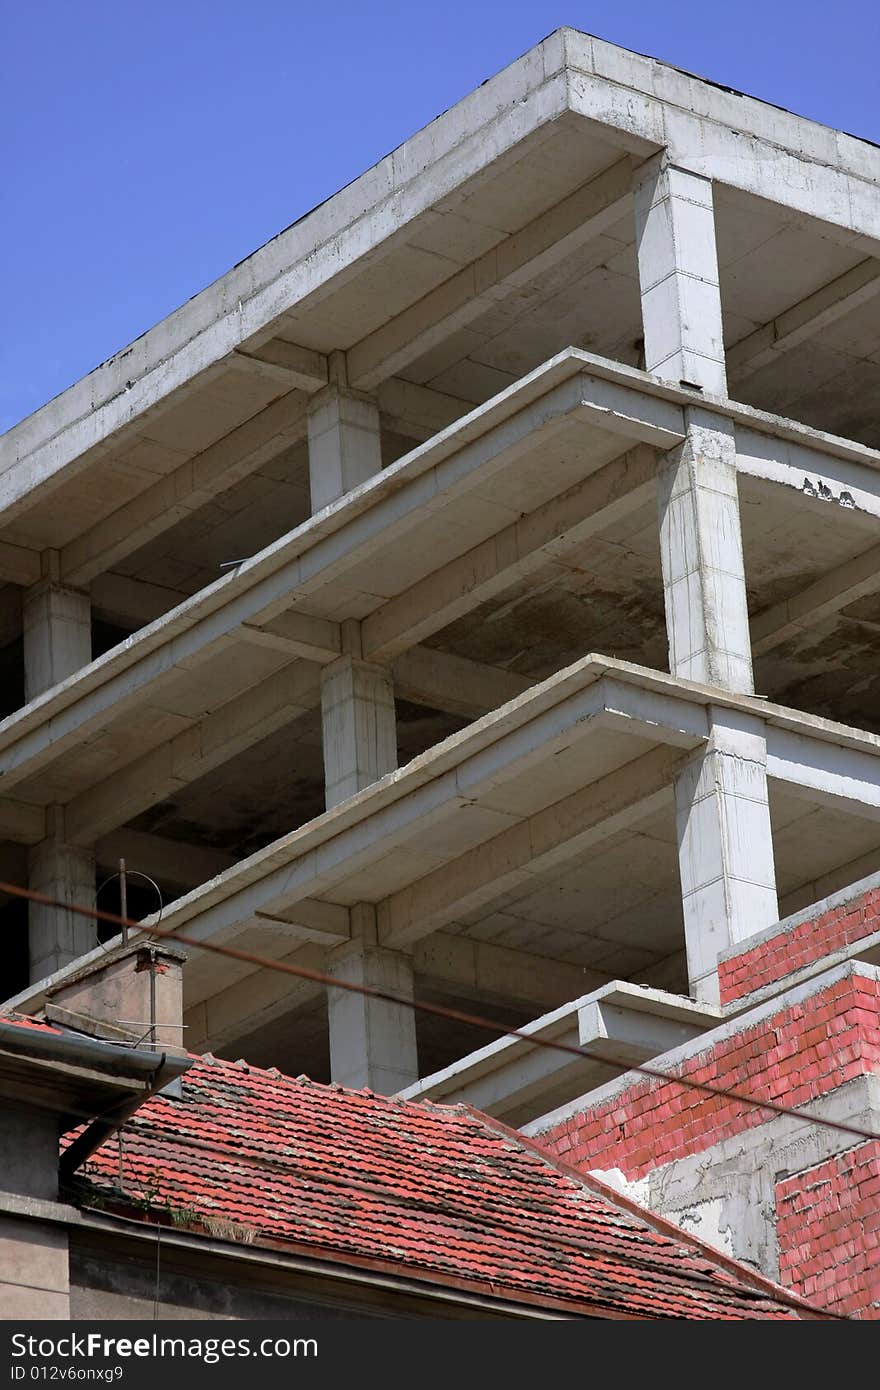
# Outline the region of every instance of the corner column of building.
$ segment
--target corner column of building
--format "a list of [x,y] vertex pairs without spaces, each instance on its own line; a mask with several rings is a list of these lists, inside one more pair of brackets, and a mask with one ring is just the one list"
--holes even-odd
[[[698,393],[726,397],[722,318],[711,181],[676,167],[662,151],[637,171],[634,193],[646,369],[668,381],[695,388],[695,404],[684,411],[686,438],[660,462],[657,484],[662,572],[671,674],[710,686],[747,693],[754,689],[737,478],[735,433],[730,421],[699,404]],[[699,1000],[718,1000],[717,962],[721,951],[778,920],[763,728],[758,720],[733,720],[722,707],[709,707],[709,742],[687,762],[674,784],[682,898],[690,990]]]
[[[696,999],[718,1001],[717,957],[728,947],[777,921],[778,913],[766,769],[766,745],[760,720],[733,723],[729,712],[718,706],[709,706],[709,743],[691,758],[674,782],[682,898],[690,990]],[[658,472],[658,498],[662,570],[671,674],[721,689],[752,693],[753,682],[734,437],[729,423],[696,406],[685,411],[687,438],[666,456]]]
[[659,462],[657,481],[661,559],[671,674],[692,680],[746,693],[754,691],[745,574],[738,495],[734,428],[726,420],[697,407],[685,410],[686,439]]
[[663,150],[638,169],[634,185],[637,248],[645,348],[645,369],[673,383],[695,386],[713,395],[727,395],[721,307],[711,180],[673,166]]
[[[89,594],[61,584],[57,551],[43,552],[43,578],[25,593],[23,601],[24,695],[28,702],[82,669],[91,661],[91,610]],[[29,856],[29,888],[66,903],[92,908],[95,903],[95,860],[91,850],[65,843],[62,807],[47,808],[47,837],[32,849]],[[95,922],[63,909],[32,903],[29,907],[30,980],[43,979],[96,945]]]
[[[418,1079],[417,1047],[414,1009],[332,985],[327,991],[331,1080],[353,1088],[367,1087],[380,1094],[392,1095]],[[334,949],[328,956],[327,971],[343,983],[367,986],[411,1001],[414,993],[412,957],[377,945],[375,908],[362,902],[352,909],[352,940]]]
[[379,408],[374,398],[348,389],[345,353],[333,352],[328,361],[329,385],[311,398],[308,416],[308,441],[311,508],[313,514],[334,502],[381,470],[382,466]]
[[[51,805],[47,810],[47,835],[29,854],[29,885],[31,889],[65,905],[94,909],[96,900],[95,856],[89,849],[67,843],[65,839],[63,807]],[[29,946],[30,978],[32,982],[43,979],[95,947],[97,928],[95,920],[69,910],[67,906],[57,907],[31,902],[29,906]]]
[[710,705],[710,737],[707,745],[689,759],[675,781],[676,820],[687,961],[690,991],[697,1000],[719,1002],[718,958],[727,948],[775,923],[779,917],[766,772],[766,744],[761,721]]

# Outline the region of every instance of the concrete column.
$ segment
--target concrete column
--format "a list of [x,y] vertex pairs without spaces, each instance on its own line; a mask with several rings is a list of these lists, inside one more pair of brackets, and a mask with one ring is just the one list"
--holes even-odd
[[[35,1106],[5,1103],[0,1108],[0,1170],[2,1191],[24,1199],[30,1215],[15,1216],[14,1212],[0,1210],[0,1307],[3,1320],[70,1320],[68,1232],[64,1225],[55,1225],[47,1218],[57,1213],[58,1183],[58,1116]],[[44,1210],[47,1220],[38,1219]]]
[[671,673],[692,680],[746,693],[754,690],[739,506],[734,432],[730,423],[695,407],[686,411],[687,439],[662,459],[657,480],[662,570]]
[[81,591],[65,587],[58,582],[57,552],[44,552],[44,578],[25,593],[23,601],[23,631],[25,686],[25,701],[29,701],[82,668],[91,661],[91,616],[89,595]]
[[[64,843],[62,807],[50,807],[47,813],[47,838],[33,848],[29,855],[29,888],[65,903],[88,907],[95,907],[95,857],[90,850]],[[30,981],[41,980],[95,947],[97,934],[97,921],[59,908],[30,903],[29,908]]]
[[325,794],[327,810],[397,768],[396,722],[392,677],[386,669],[363,661],[355,655],[347,653],[322,671],[321,685]]
[[760,722],[710,706],[711,732],[709,743],[692,756],[674,781],[680,872],[690,993],[701,1001],[718,1002],[717,957],[729,947],[775,923],[779,918],[766,775],[766,746]]
[[[342,989],[328,987],[328,1010],[331,1080],[353,1088],[367,1087],[380,1094],[391,1095],[418,1080],[415,1014],[412,1009]],[[326,971],[342,981],[379,989],[407,999],[413,999],[413,970],[412,957],[376,945],[375,911],[369,904],[360,904],[352,910],[352,929],[361,935],[330,952]]]
[[711,181],[670,164],[665,152],[660,152],[638,170],[634,187],[637,245],[644,333],[646,369],[668,381],[698,386],[710,394],[727,395],[722,326],[722,319]]
[[311,507],[313,514],[331,504],[382,469],[379,410],[377,403],[369,397],[350,390],[347,385],[344,353],[333,353],[329,363],[331,380],[327,388],[313,397],[310,403],[308,419],[308,439]]

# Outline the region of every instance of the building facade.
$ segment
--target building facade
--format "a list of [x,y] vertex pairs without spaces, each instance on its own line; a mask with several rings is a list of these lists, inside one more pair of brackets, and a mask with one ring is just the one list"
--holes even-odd
[[[805,1111],[826,1105],[878,1134],[876,876],[880,866],[880,258],[880,155],[873,145],[569,29],[557,32],[5,437],[0,492],[0,594],[6,715],[0,726],[5,880],[83,907],[125,858],[134,916],[187,934],[409,998],[468,1007],[497,1024],[497,1038],[396,1004],[191,950],[183,974],[185,1047],[388,1094],[472,1101],[593,1171],[606,1171],[768,1273],[862,1317],[876,1311],[866,1207],[879,1175],[870,1139],[815,1146],[760,1114],[748,1123],[767,1227],[757,1232],[722,1192],[691,1203],[672,1191],[712,1164],[742,1164],[734,1116],[666,1150],[625,1111],[674,1105],[627,1072],[633,1062],[703,1067]],[[61,907],[7,901],[8,1009],[36,1014],[72,973],[104,954],[91,921]],[[809,1176],[850,1202],[837,1253],[819,1255],[826,1228],[803,1194]],[[579,1041],[592,1058],[564,1060],[505,1034],[520,1027]],[[776,1043],[816,1072],[786,1080],[767,1061]],[[860,1263],[851,1289],[826,1284],[843,1251]]]

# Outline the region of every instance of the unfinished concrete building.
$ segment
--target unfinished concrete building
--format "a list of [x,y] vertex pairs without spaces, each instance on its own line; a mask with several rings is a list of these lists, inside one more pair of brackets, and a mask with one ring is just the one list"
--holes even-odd
[[[258,968],[192,950],[184,971],[186,1047],[380,1091],[462,1100],[556,1142],[596,1099],[628,1085],[626,1063],[699,1054],[750,1022],[755,989],[808,992],[829,969],[876,1000],[877,921],[862,881],[880,870],[880,155],[873,145],[571,30],[558,31],[5,437],[0,489],[0,609],[5,717],[0,725],[4,878],[85,905],[119,861],[159,884],[163,926],[426,1001],[455,1003],[510,1026],[577,1040],[605,1058],[585,1063]],[[93,923],[54,907],[3,907],[9,1006],[33,1013],[97,945]],[[805,962],[725,988],[731,962],[852,900],[862,902],[862,934],[831,937]],[[723,1214],[717,1193],[705,1233],[780,1278],[780,1252]],[[859,1073],[799,1098],[879,1118],[876,1076]],[[156,911],[154,886],[133,878],[129,901],[139,917]],[[650,1189],[641,1198],[680,1217],[689,1201]],[[634,1178],[621,1151],[595,1163],[582,1164]]]

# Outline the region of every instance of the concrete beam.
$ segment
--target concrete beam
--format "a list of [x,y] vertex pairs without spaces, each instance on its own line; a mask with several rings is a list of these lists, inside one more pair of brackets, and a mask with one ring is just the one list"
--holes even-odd
[[106,572],[96,577],[90,586],[93,613],[95,617],[124,629],[134,631],[159,619],[172,609],[187,600],[189,596],[186,592],[170,586],[156,584],[119,573]]
[[[186,601],[192,596],[183,591],[118,574],[108,573],[98,577],[91,586],[92,609],[96,616],[121,627],[140,628],[158,620],[173,608]],[[270,619],[243,623],[238,634],[243,641],[288,653],[293,658],[325,664],[335,660],[341,652],[340,628],[338,623],[290,609]]]
[[532,816],[526,818],[384,899],[376,908],[380,943],[397,948],[409,944],[565,863],[626,826],[644,818],[664,802],[681,755],[678,749],[658,748]]
[[640,168],[634,182],[634,202],[646,369],[667,381],[696,386],[715,396],[726,396],[722,317],[711,180],[675,165],[664,150]]
[[60,553],[60,573],[65,583],[84,585],[210,501],[217,494],[249,474],[306,435],[307,397],[297,390],[288,393],[153,484],[123,506],[63,547]]
[[0,840],[9,840],[16,844],[36,845],[46,837],[46,808],[41,805],[16,800],[10,797],[2,797],[0,801]]
[[[186,1044],[190,1051],[218,1050],[234,1043],[279,1017],[314,999],[324,987],[272,971],[242,967],[240,980],[185,1008]],[[301,968],[324,971],[327,950],[314,944],[300,945],[278,959]]]
[[767,752],[767,777],[786,783],[791,793],[811,803],[828,805],[863,819],[880,822],[880,738],[868,736],[876,746],[870,750],[843,745],[832,740],[807,738],[800,734],[768,724],[766,730]]
[[[629,1065],[643,1063],[704,1033],[719,1021],[719,1010],[700,1006],[660,990],[614,981],[529,1023],[521,1031],[540,1039],[607,1055],[607,1064],[597,1066],[603,1080],[610,1068],[619,1073]],[[468,1104],[487,1113],[520,1121],[545,1114],[547,1093],[552,1091],[556,1105],[582,1094],[589,1084],[596,1084],[597,1061],[547,1049],[522,1037],[505,1036],[471,1053],[442,1070],[401,1090],[401,1098],[452,1104]]]
[[312,394],[327,385],[329,378],[327,357],[323,354],[288,341],[279,337],[275,337],[257,347],[250,348],[238,347],[227,360],[234,367],[276,380],[288,390],[297,390]]
[[[541,1008],[556,1007],[561,1001],[608,982],[607,974],[491,943],[439,932],[414,943],[411,957],[413,974],[421,990],[434,990],[466,999]],[[227,1046],[320,996],[323,987],[271,971],[245,968],[246,972],[233,984],[199,1002],[191,1009],[192,1025],[200,1031],[187,1039],[190,1046],[217,1048]],[[287,963],[324,971],[327,957],[313,945],[297,947],[280,958]]]
[[464,998],[547,1009],[608,982],[608,973],[497,944],[441,931],[415,941],[412,948],[414,973],[421,988]]
[[831,522],[834,507],[855,511],[869,518],[880,519],[880,453],[854,445],[847,447],[845,457],[839,441],[826,437],[829,447],[823,447],[824,440],[817,432],[811,441],[808,431],[802,431],[802,441],[753,427],[744,421],[735,425],[737,472],[774,486],[788,488],[815,503],[820,512],[826,507],[826,519]]
[[875,150],[866,150],[864,142],[733,91],[726,91],[689,74],[574,30],[564,30],[570,108],[592,124],[598,134],[615,130],[617,142],[645,155],[665,147],[670,162],[704,178],[727,185],[823,223],[823,233],[849,245],[863,247],[866,255],[875,254],[880,242],[880,219],[875,190],[879,171]]
[[424,647],[414,647],[394,660],[392,669],[396,696],[423,706],[472,719],[477,718],[519,696],[533,685],[534,681],[499,668]]
[[184,890],[205,882],[232,867],[236,861],[235,856],[207,847],[127,828],[120,828],[100,838],[93,848],[100,873],[111,874],[117,872],[120,859],[125,859],[128,871],[144,873],[162,883]]
[[[582,1094],[598,1081],[608,1079],[608,1069],[591,1061],[527,1042],[519,1037],[503,1037],[467,1054],[449,1066],[402,1089],[399,1098],[418,1102],[427,1100],[443,1104],[465,1104],[516,1124],[521,1115],[531,1118],[546,1111],[548,1093],[555,1099]],[[545,1041],[571,1047],[581,1046],[577,1006],[566,1006],[526,1026],[527,1031],[536,1033]]]
[[307,898],[299,901],[289,908],[268,912],[255,911],[252,921],[255,926],[267,932],[276,932],[287,941],[298,938],[331,947],[347,941],[352,937],[352,920],[356,915],[355,910],[333,902]]
[[424,441],[450,426],[480,403],[478,400],[459,398],[416,383],[393,377],[381,382],[376,391],[383,428],[410,438]]
[[880,589],[880,544],[825,573],[820,579],[800,590],[789,598],[758,612],[751,620],[751,643],[754,656],[773,650],[784,642],[839,612],[848,606]]
[[746,380],[757,371],[825,330],[854,310],[871,301],[880,291],[880,261],[872,258],[863,261],[792,306],[727,349],[726,357],[728,374],[731,380],[738,383]]
[[350,383],[363,390],[372,389],[479,316],[514,291],[557,263],[619,220],[630,202],[632,162],[625,157],[457,273],[351,348],[348,353]]
[[69,801],[65,816],[67,835],[72,843],[87,844],[121,825],[175,791],[186,786],[318,704],[319,678],[317,667],[302,662],[284,668],[238,696],[186,730]]
[[558,560],[564,569],[564,554],[651,500],[655,486],[656,454],[650,446],[640,444],[537,509],[409,587],[403,594],[385,603],[361,623],[364,652],[379,659],[389,659],[411,644],[420,642],[544,565]]
[[5,541],[0,541],[0,583],[7,583],[27,587],[38,582],[41,576],[41,552],[37,549],[32,549]]
[[328,665],[339,657],[342,651],[340,624],[292,610],[288,610],[265,622],[245,623],[239,630],[241,637],[249,643],[286,653],[293,659]]

